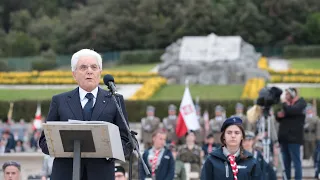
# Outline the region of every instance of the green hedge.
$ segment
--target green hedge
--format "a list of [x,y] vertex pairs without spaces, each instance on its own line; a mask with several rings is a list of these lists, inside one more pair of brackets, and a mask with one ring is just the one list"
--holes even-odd
[[288,46],[284,47],[284,49],[283,56],[287,58],[305,58],[310,57],[308,58],[316,57],[320,57],[320,45],[312,45],[308,46]]
[[161,56],[164,52],[164,50],[136,50],[132,51],[122,51],[120,54],[120,58],[119,63],[122,64],[143,64],[160,62],[160,58]]
[[56,61],[54,60],[35,60],[37,61],[33,61],[32,64],[32,70],[43,71],[47,70],[51,70],[55,68],[56,66]]
[[9,71],[10,69],[8,66],[7,62],[0,60],[0,71]]
[[[156,116],[160,117],[161,119],[167,115],[168,105],[171,104],[175,104],[178,108],[181,101],[126,101],[126,107],[128,114],[130,122],[140,122],[141,118],[145,116],[146,108],[149,104],[155,106],[156,110]],[[235,100],[221,101],[215,100],[209,101],[200,101],[201,111],[208,110],[211,118],[214,113],[214,109],[216,105],[221,105],[226,108],[227,116],[234,114],[235,108],[235,103],[240,102],[244,104],[246,108],[252,105],[254,101],[248,100],[243,100],[239,101]],[[33,119],[36,111],[37,101],[18,101],[14,103],[13,119],[18,120],[23,117],[27,122]],[[9,102],[0,101],[0,118],[6,121],[7,114],[9,107]],[[45,116],[47,115],[49,109],[50,101],[41,101],[42,111],[42,115]],[[320,112],[320,98],[317,101],[318,112]],[[311,103],[313,101],[310,99],[306,100]]]

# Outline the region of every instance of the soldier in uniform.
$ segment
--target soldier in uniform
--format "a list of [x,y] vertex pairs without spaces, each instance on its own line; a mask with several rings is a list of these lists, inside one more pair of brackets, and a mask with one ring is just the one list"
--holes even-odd
[[221,133],[220,131],[223,123],[225,119],[225,117],[223,113],[224,112],[224,108],[221,106],[219,105],[215,107],[215,116],[212,120],[211,118],[209,124],[210,128],[210,132],[214,135],[214,138],[215,142],[221,145],[220,139]]
[[255,127],[254,127],[255,125],[249,122],[243,112],[244,112],[244,107],[242,103],[237,103],[235,107],[235,113],[237,113],[232,116],[237,116],[241,118],[243,121],[243,125],[245,129],[245,130],[249,131],[253,131],[253,132],[255,131]]
[[306,108],[306,116],[304,128],[304,159],[306,159],[310,160],[310,158],[312,158],[314,150],[316,149],[316,128],[317,120],[314,114],[313,106],[310,104],[308,104]]
[[201,167],[202,163],[203,153],[200,146],[196,145],[195,143],[196,137],[194,131],[189,131],[186,135],[186,144],[182,145],[179,149],[178,154],[177,160],[178,159],[185,163],[190,163],[191,167],[191,172],[197,172],[200,174]]
[[152,147],[152,135],[158,128],[159,130],[160,120],[158,117],[155,117],[155,109],[153,106],[149,106],[148,105],[146,115],[147,113],[147,117],[142,118],[141,123],[142,126],[141,131],[142,129],[141,136],[141,142],[144,143],[144,148],[146,149]]
[[200,147],[204,144],[205,136],[205,124],[204,119],[201,115],[201,107],[198,105],[196,105],[196,110],[198,121],[200,125],[200,129],[196,131],[195,130],[196,138],[196,144],[200,146]]
[[175,132],[177,119],[178,118],[176,112],[176,106],[172,104],[170,104],[168,108],[168,117],[165,117],[163,120],[163,126],[166,131],[167,131],[167,143],[177,143],[177,139],[178,140]]
[[184,164],[181,160],[175,158],[177,158],[177,153],[178,153],[176,145],[171,144],[170,147],[170,151],[171,151],[173,156],[175,160],[175,173],[174,180],[185,180],[187,179],[186,174],[186,170]]

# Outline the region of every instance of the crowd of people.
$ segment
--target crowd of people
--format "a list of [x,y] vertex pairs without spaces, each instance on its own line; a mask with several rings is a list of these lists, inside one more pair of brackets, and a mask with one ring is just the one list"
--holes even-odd
[[0,154],[6,153],[23,152],[35,152],[39,150],[38,142],[42,130],[33,128],[31,124],[29,123],[25,123],[24,119],[22,119],[17,123],[13,120],[8,121],[10,122],[5,122],[5,123],[0,120],[0,138],[1,136],[0,143]]
[[[246,150],[253,153],[254,157],[261,163],[266,179],[275,178],[277,168],[281,166],[279,159],[279,153],[281,153],[284,164],[285,174],[289,180],[291,177],[291,163],[293,163],[295,171],[294,179],[302,179],[302,158],[314,166],[315,170],[315,178],[319,176],[319,167],[320,157],[319,153],[320,131],[320,120],[316,114],[316,108],[311,104],[307,104],[304,99],[298,96],[298,91],[294,88],[288,88],[285,92],[285,98],[279,110],[271,108],[269,114],[271,123],[274,123],[275,129],[271,128],[270,143],[264,139],[268,133],[268,126],[266,121],[264,127],[260,118],[253,122],[248,120],[244,112],[244,107],[241,103],[237,103],[233,117],[239,117],[243,122],[243,126],[245,133],[242,143]],[[174,105],[168,106],[168,116],[163,118],[162,121],[156,115],[154,107],[148,106],[146,112],[146,117],[142,118],[141,123],[142,127],[141,132],[141,141],[146,149],[153,148],[154,139],[152,135],[160,129],[166,132],[166,141],[165,146],[169,149],[174,146],[175,159],[182,162],[191,164],[191,171],[200,173],[204,163],[208,156],[216,149],[225,146],[221,140],[222,136],[221,128],[227,118],[225,109],[219,105],[215,107],[215,114],[213,118],[206,120],[202,116],[200,106],[196,105],[196,107],[200,129],[192,132],[188,132],[185,137],[177,138],[175,131],[177,118],[177,111]],[[269,146],[270,154],[266,160],[263,154],[263,150],[265,146]],[[177,174],[174,177],[182,177]]]

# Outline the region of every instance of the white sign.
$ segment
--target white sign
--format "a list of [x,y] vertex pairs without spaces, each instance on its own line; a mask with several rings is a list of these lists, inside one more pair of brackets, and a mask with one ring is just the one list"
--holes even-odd
[[215,34],[211,34],[207,36],[189,36],[183,37],[180,49],[179,60],[182,61],[200,61],[205,62],[220,61],[224,60],[231,61],[238,59],[240,56],[242,38],[239,36],[216,36]]

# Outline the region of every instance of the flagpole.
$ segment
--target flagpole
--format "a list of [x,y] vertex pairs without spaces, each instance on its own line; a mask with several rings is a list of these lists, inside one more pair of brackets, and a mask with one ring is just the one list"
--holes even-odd
[[185,84],[186,88],[189,88],[189,79],[187,77],[185,80]]

